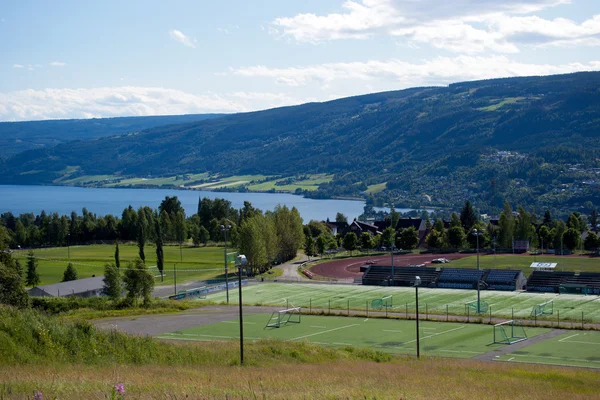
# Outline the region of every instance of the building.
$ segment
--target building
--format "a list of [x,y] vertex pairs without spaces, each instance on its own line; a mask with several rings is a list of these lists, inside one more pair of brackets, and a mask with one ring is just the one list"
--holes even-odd
[[69,296],[86,297],[100,296],[103,290],[104,284],[103,280],[105,276],[97,276],[99,277],[94,277],[59,283],[39,286],[37,286],[29,290],[29,295],[37,297],[65,297]]

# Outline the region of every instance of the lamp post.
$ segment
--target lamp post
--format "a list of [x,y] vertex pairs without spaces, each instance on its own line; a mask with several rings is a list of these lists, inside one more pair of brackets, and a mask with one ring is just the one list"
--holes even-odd
[[[483,230],[473,229],[473,230],[472,234],[476,236],[477,266],[477,270],[479,271],[480,269],[479,254],[479,236],[483,235]],[[477,312],[479,315],[480,311],[480,288],[481,282],[479,278],[478,277],[477,286]]]
[[70,261],[70,231],[67,235],[67,240],[68,254],[68,258]]
[[415,283],[414,285],[415,289],[416,311],[416,352],[417,358],[420,358],[420,346],[419,325],[419,314],[418,293],[418,288],[421,282],[421,280],[420,276],[416,276],[415,279]]
[[231,225],[221,225],[220,228],[222,232],[224,232],[225,245],[224,246],[224,266],[225,270],[226,290],[226,303],[229,304],[229,297],[228,274],[228,270],[227,249],[227,233],[230,228],[231,230]]
[[236,261],[235,263],[238,268],[238,276],[239,308],[239,314],[240,336],[240,364],[243,365],[244,363],[244,358],[243,335],[243,319],[242,296],[242,273],[243,267],[247,264],[247,260],[245,255],[240,255],[236,257]]
[[173,270],[174,284],[174,295],[177,295],[177,281],[176,270],[176,266],[177,262],[175,262],[173,266]]

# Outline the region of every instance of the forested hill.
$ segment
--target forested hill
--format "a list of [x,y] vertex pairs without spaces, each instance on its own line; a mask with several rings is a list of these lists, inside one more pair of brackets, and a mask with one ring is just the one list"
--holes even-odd
[[137,132],[154,127],[192,122],[219,117],[222,114],[190,114],[191,115],[123,117],[83,119],[33,121],[19,122],[0,122],[0,144],[3,156],[10,156],[26,150],[52,147],[58,144],[74,140],[84,140],[97,139],[102,137]]
[[[556,76],[500,79],[452,84],[447,87],[418,88],[353,97],[322,103],[314,103],[234,115],[193,123],[148,129],[140,134],[69,143],[49,149],[24,152],[4,161],[0,168],[0,182],[5,183],[50,183],[72,169],[86,175],[114,174],[138,176],[211,171],[229,174],[254,173],[269,175],[290,175],[308,173],[335,173],[333,181],[322,185],[313,196],[372,194],[375,202],[390,198],[402,205],[458,205],[468,196],[482,209],[499,204],[504,199],[527,204],[580,204],[598,195],[587,187],[570,190],[568,185],[589,180],[587,174],[600,167],[600,71]],[[584,171],[574,176],[564,174],[570,170]],[[568,189],[564,196],[554,190]]]

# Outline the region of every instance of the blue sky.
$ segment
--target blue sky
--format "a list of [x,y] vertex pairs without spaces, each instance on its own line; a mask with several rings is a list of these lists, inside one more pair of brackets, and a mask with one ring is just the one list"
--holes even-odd
[[4,0],[0,6],[0,121],[218,112],[239,112],[314,101],[323,101],[352,95],[426,85],[445,85],[452,82],[505,76],[540,75],[600,69],[600,2],[596,0],[389,0],[218,1],[62,1]]

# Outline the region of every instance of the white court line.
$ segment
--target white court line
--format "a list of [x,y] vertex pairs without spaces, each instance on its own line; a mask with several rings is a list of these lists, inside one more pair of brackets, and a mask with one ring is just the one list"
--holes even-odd
[[[574,343],[585,344],[596,345],[600,345],[600,343],[594,342],[578,341],[574,341],[570,340],[568,341],[563,342],[566,343]],[[560,340],[561,342],[564,340]]]
[[484,354],[481,352],[466,351],[450,350],[438,350],[442,352],[460,353],[478,354]]
[[328,327],[324,326],[309,326],[312,328],[326,329]]
[[345,343],[333,342],[332,344],[335,345],[352,346],[354,345],[347,343]]
[[335,328],[325,331],[315,333],[301,336],[299,337],[286,340],[287,341],[293,341],[313,336],[331,332],[335,331],[352,327],[359,326],[359,324],[352,324],[346,326]]
[[[465,328],[465,326],[464,325],[457,328],[455,328],[445,331],[433,334],[420,338],[420,340],[422,340],[436,336],[447,333]],[[407,344],[411,343],[416,342],[416,339],[409,341],[404,343],[404,345]]]
[[403,331],[397,330],[381,330],[384,332],[391,332],[396,333],[400,333]]
[[363,322],[369,321],[368,320],[368,318],[366,318]]
[[515,357],[511,357],[511,358],[506,361],[510,361],[514,360]]
[[[240,324],[239,323],[238,321],[222,321],[222,323],[236,324]],[[242,323],[247,324],[256,324],[258,323],[252,322],[247,322],[245,321]]]
[[[184,336],[197,337],[218,338],[235,339],[239,339],[239,336],[225,336],[217,335],[197,334],[175,333],[166,333],[158,336],[170,336],[175,337]],[[248,339],[257,340],[261,338],[252,337],[248,337],[244,336],[244,338]]]
[[571,335],[565,338],[559,340],[559,342],[562,342],[567,340],[567,339],[580,335],[578,334],[575,334]]
[[523,357],[538,358],[553,359],[567,361],[574,361],[585,362],[600,363],[600,361],[596,360],[587,360],[583,359],[567,358],[548,356],[534,355],[527,354],[529,355],[522,355],[516,354],[513,356],[518,357]]

